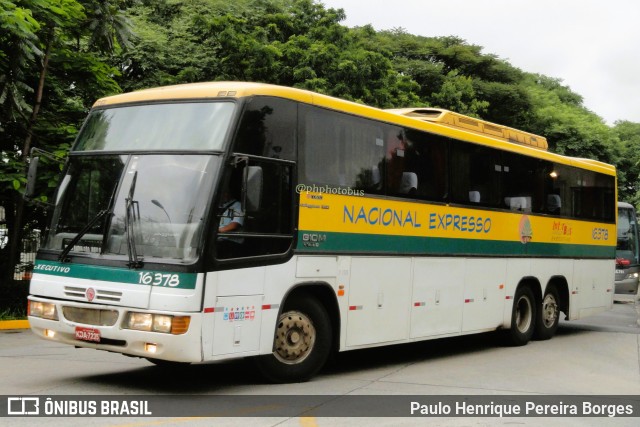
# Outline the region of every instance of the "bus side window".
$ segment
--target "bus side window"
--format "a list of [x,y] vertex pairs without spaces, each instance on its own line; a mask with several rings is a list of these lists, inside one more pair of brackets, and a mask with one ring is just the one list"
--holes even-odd
[[491,148],[469,144],[456,143],[451,144],[452,148],[450,173],[451,181],[451,197],[452,201],[464,204],[477,203],[470,200],[476,194],[481,195],[479,203],[485,206],[502,206],[501,191],[501,183],[504,173],[501,158],[499,151]]
[[381,125],[370,120],[305,105],[300,106],[300,119],[299,182],[308,185],[336,187],[378,194],[382,192],[385,171],[384,148],[384,140]]
[[[409,129],[405,129],[406,146],[405,153],[405,171],[403,177],[403,187],[416,188],[412,193],[403,192],[415,198],[436,201],[443,201],[447,195],[448,176],[446,171],[448,167],[446,138]],[[411,180],[410,187],[405,180]]]
[[258,156],[291,160],[295,159],[295,150],[297,138],[296,132],[297,112],[297,104],[292,101],[276,98],[259,96],[250,100],[245,106],[238,132],[235,139],[234,146],[234,152],[249,154]]
[[394,128],[390,128],[386,133],[386,186],[388,195],[404,195],[407,193],[402,191],[403,181],[405,170],[405,162],[406,146],[402,130]]
[[292,178],[293,168],[290,162],[254,160],[250,158],[245,165],[240,167],[231,165],[230,169],[234,168],[238,171],[227,173],[234,177],[239,175],[242,186],[240,193],[241,207],[241,226],[227,234],[219,235],[217,242],[218,248],[216,258],[221,259],[256,257],[261,256],[283,254],[287,252],[291,246],[292,240]]
[[220,194],[216,222],[219,234],[216,240],[217,257],[223,259],[241,257],[244,253],[244,238],[238,235],[244,228],[246,215],[242,208],[241,184],[242,182],[243,168],[235,166],[230,166],[225,172],[220,190]]
[[549,213],[553,213],[555,214],[559,213],[562,206],[562,202],[561,198],[559,194],[548,194],[547,197],[547,210]]

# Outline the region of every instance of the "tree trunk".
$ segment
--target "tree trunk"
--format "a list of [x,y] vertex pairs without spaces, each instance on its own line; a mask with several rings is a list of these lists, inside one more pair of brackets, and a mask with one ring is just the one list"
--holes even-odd
[[47,43],[45,53],[43,58],[42,65],[34,106],[28,123],[27,134],[23,145],[22,158],[25,162],[25,166],[31,146],[33,131],[42,102],[43,93],[50,55],[52,45],[54,41],[54,35],[55,27],[51,27],[47,37]]
[[[28,123],[27,132],[23,146],[22,155],[22,159],[24,163],[24,173],[27,174],[27,161],[32,143],[33,131],[39,112],[42,101],[43,93],[51,50],[54,41],[55,31],[55,27],[51,26],[49,29],[46,40],[46,48],[42,63],[35,101]],[[9,262],[9,269],[8,276],[12,277],[14,268],[20,261],[20,252],[22,251],[24,198],[19,194],[15,199],[15,214],[13,227],[11,231]]]

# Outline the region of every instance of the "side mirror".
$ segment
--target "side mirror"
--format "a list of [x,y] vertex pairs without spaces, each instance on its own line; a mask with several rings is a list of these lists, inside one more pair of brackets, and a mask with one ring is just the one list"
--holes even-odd
[[242,189],[243,191],[243,210],[246,212],[254,212],[260,210],[263,190],[263,169],[259,166],[247,166],[245,170]]
[[35,192],[35,188],[37,179],[37,172],[39,161],[39,157],[36,156],[31,158],[27,176],[27,182],[24,197],[28,199],[33,198]]

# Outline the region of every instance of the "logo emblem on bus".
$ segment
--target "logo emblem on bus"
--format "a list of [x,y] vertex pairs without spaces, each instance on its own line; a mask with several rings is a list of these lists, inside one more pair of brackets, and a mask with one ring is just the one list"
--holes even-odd
[[95,298],[96,294],[95,290],[92,288],[88,288],[85,293],[85,295],[88,301],[91,302]]

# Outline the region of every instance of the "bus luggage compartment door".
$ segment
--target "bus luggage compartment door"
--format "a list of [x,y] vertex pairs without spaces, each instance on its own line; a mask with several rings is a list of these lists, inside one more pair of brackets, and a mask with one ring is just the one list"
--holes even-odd
[[347,324],[347,338],[346,343],[348,347],[403,340],[409,338],[409,328],[411,293],[410,285],[412,258],[393,258],[375,257],[365,258],[353,257],[351,267],[351,278]]
[[216,304],[215,313],[213,344],[213,356],[241,353],[254,352],[259,349],[260,337],[262,295],[219,297]]

